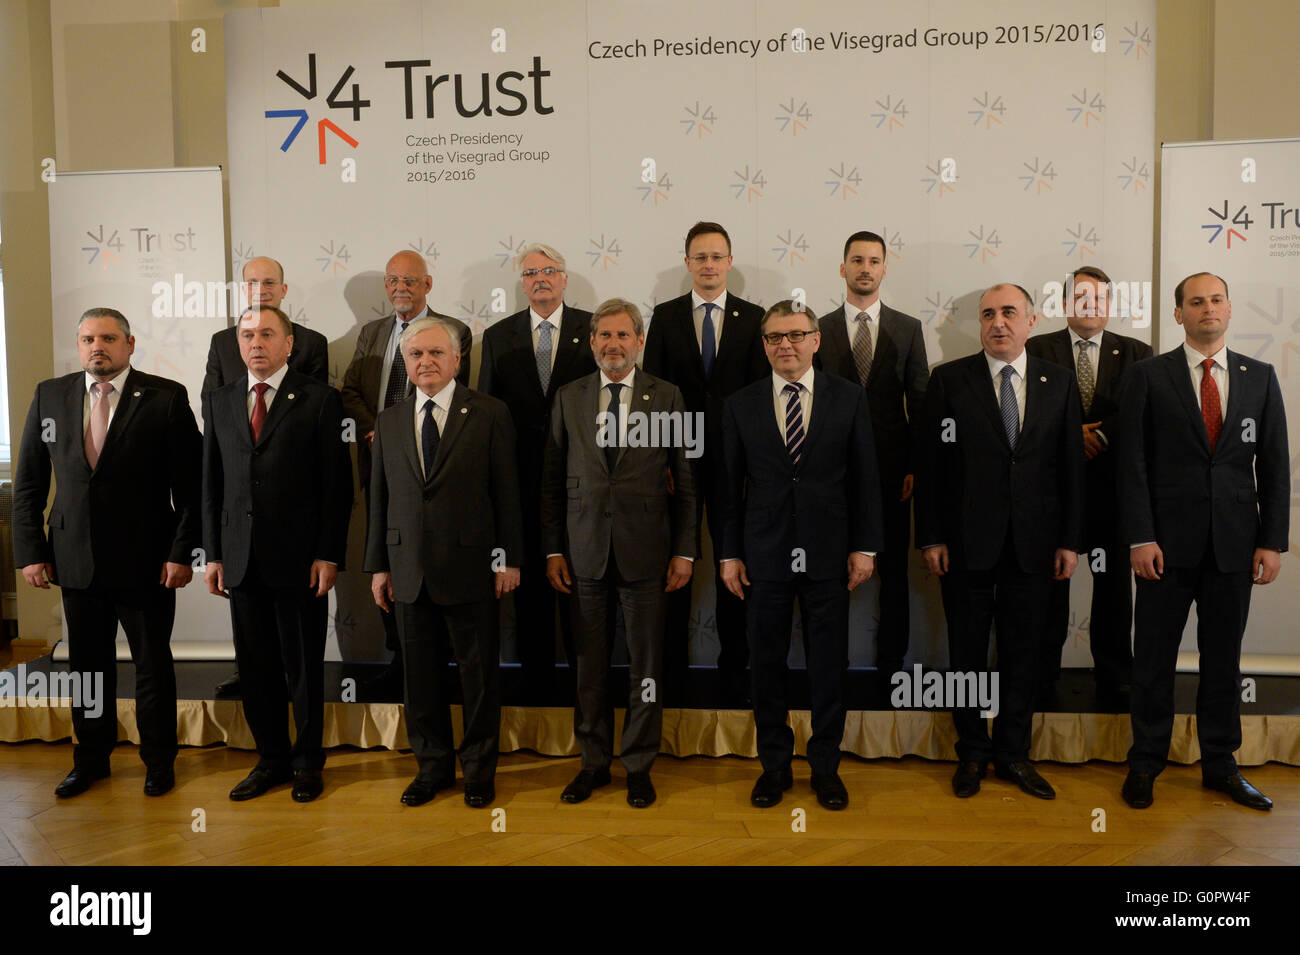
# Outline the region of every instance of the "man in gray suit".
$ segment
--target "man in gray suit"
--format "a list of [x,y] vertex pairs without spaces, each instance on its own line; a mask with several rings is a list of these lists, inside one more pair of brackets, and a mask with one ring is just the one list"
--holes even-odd
[[[547,577],[558,592],[577,594],[573,631],[578,660],[575,735],[582,751],[582,770],[562,794],[563,801],[577,804],[611,781],[612,732],[605,691],[611,648],[607,624],[608,601],[617,600],[623,609],[629,657],[629,698],[620,756],[628,775],[628,803],[637,809],[649,806],[656,798],[649,772],[660,746],[662,719],[659,685],[662,665],[666,594],[689,584],[697,551],[695,488],[686,444],[703,439],[676,386],[637,369],[635,363],[645,343],[644,323],[635,304],[616,297],[600,305],[592,316],[590,344],[599,370],[561,388],[555,396],[543,469],[542,542],[547,554]],[[676,491],[668,492],[670,474]]]
[[396,600],[395,616],[405,656],[405,701],[408,733],[420,770],[401,798],[404,805],[420,805],[454,782],[454,747],[448,702],[440,693],[440,676],[447,668],[435,628],[445,624],[458,666],[464,698],[464,740],[459,752],[465,776],[465,803],[477,809],[493,802],[500,716],[498,599],[518,586],[523,542],[514,430],[504,403],[463,387],[454,380],[460,357],[454,326],[440,318],[414,320],[399,341],[415,388],[412,394],[381,413],[376,424],[365,569],[372,572],[372,592],[377,605],[387,612]]

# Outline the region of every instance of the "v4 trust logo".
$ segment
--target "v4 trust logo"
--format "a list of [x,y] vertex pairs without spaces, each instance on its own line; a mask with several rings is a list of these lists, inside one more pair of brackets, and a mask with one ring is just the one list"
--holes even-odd
[[[342,90],[355,71],[353,65],[347,65],[330,92],[325,98],[326,107],[330,109],[351,109],[353,122],[359,122],[361,109],[371,106],[369,100],[361,99],[359,83],[351,83],[351,99],[341,99]],[[278,70],[276,76],[304,99],[310,101],[318,96],[316,54],[311,52],[308,56],[308,78],[305,87],[283,70]],[[287,152],[309,120],[308,110],[301,108],[265,110],[264,114],[267,119],[296,119],[295,124],[279,148],[283,152]],[[323,166],[326,162],[326,133],[330,132],[354,149],[359,145],[359,141],[327,117],[317,120],[318,163]]]
[[[1204,230],[1211,230],[1207,242],[1212,245],[1221,235],[1225,235],[1226,248],[1231,249],[1234,236],[1240,242],[1248,241],[1244,233],[1253,223],[1245,205],[1241,205],[1232,216],[1229,223],[1229,203],[1225,198],[1220,209],[1210,205],[1207,210],[1216,220],[1200,226]],[[1234,226],[1240,226],[1242,231],[1238,231]]]

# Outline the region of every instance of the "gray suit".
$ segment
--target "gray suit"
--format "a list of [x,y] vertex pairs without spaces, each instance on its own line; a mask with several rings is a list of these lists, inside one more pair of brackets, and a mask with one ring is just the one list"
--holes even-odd
[[[610,598],[617,599],[623,608],[629,656],[629,703],[620,756],[628,772],[647,772],[659,750],[663,708],[659,698],[666,596],[664,590],[667,567],[674,556],[693,558],[697,555],[695,486],[685,448],[621,447],[612,474],[605,450],[597,441],[601,386],[599,371],[562,387],[555,396],[543,468],[541,513],[543,551],[566,556],[574,578],[576,599],[574,634],[578,657],[578,692],[575,710],[575,733],[582,751],[584,770],[606,768],[612,759],[611,731],[605,706],[605,686],[610,650],[606,611]],[[684,418],[687,409],[678,387],[638,370],[634,373],[629,412],[676,412]],[[643,679],[655,680],[654,700],[643,701]],[[669,495],[666,481],[671,470],[676,493]]]

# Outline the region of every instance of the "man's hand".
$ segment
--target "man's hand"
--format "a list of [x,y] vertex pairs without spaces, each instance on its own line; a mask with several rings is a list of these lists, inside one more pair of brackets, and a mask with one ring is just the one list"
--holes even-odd
[[732,593],[741,599],[745,599],[743,586],[750,586],[750,582],[747,576],[744,562],[739,559],[723,560],[720,564],[720,574],[724,585]]
[[311,567],[308,586],[316,590],[315,596],[324,597],[336,583],[338,572],[337,565],[321,560],[314,560]]
[[43,589],[48,589],[53,579],[54,569],[52,563],[36,563],[24,566],[21,570],[23,577],[29,585]]
[[848,558],[848,590],[852,591],[861,584],[869,580],[874,571],[875,561],[874,557],[855,552],[850,554]]
[[924,548],[922,553],[927,569],[932,575],[939,576],[946,574],[949,568],[949,552],[945,543]]
[[553,588],[561,593],[570,594],[572,581],[565,558],[561,555],[554,555],[547,558],[547,578]]
[[681,557],[672,557],[667,572],[667,583],[664,592],[671,592],[679,589],[686,585],[691,579],[693,571],[693,562]]
[[390,572],[377,572],[372,574],[371,589],[372,596],[377,606],[386,613],[392,611],[392,604],[394,597]]
[[161,570],[160,584],[169,589],[178,589],[187,586],[193,578],[193,570],[189,564],[166,562]]
[[372,430],[367,432],[364,437],[367,443],[368,447],[373,447],[373,443],[375,432],[376,431]]
[[1100,427],[1101,422],[1083,424],[1083,437],[1085,456],[1090,461],[1105,449],[1101,439],[1094,432]]
[[1276,579],[1280,571],[1281,557],[1279,551],[1257,547],[1254,552],[1251,565],[1252,569],[1253,583],[1262,585],[1267,584]]
[[1077,567],[1078,559],[1078,554],[1070,548],[1058,548],[1055,553],[1054,562],[1054,580],[1065,580],[1070,578]]
[[912,497],[914,485],[914,474],[908,474],[903,477],[900,500],[900,502],[906,502]]
[[205,568],[204,579],[210,593],[227,598],[230,597],[224,585],[224,572],[222,562],[218,561],[208,561]]
[[520,582],[520,569],[508,567],[500,571],[495,572],[495,594],[497,598],[516,589]]
[[1148,580],[1160,580],[1164,570],[1163,554],[1157,542],[1130,549],[1130,560],[1132,568],[1138,577]]

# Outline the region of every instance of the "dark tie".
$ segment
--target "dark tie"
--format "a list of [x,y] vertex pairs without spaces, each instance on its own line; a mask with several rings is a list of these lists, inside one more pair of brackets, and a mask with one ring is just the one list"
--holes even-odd
[[712,303],[703,303],[704,313],[701,349],[703,370],[706,381],[710,379],[712,369],[716,355],[716,337],[714,324],[711,315],[714,308],[719,307]]
[[259,441],[262,428],[268,413],[264,395],[270,388],[269,384],[261,381],[252,386],[256,396],[253,410],[250,419],[250,424],[253,440],[255,444]]
[[537,370],[541,387],[543,394],[547,393],[552,370],[552,335],[553,327],[548,321],[544,320],[538,325],[538,343],[536,355]]
[[[408,383],[408,379],[401,350],[399,337],[399,343],[396,348],[392,362],[381,411],[405,397]],[[401,331],[405,332],[410,322],[401,322]]]
[[793,464],[797,467],[800,461],[805,433],[804,428],[799,386],[795,384],[787,384],[782,391],[787,397],[787,401],[785,421],[786,444],[787,450],[791,457]]
[[1215,451],[1222,427],[1221,395],[1211,373],[1214,363],[1213,359],[1206,358],[1202,363],[1203,373],[1201,383],[1201,407],[1210,449],[1212,453]]
[[429,480],[432,475],[440,438],[434,415],[435,401],[431,398],[425,402],[424,408],[425,416],[422,424],[421,435],[425,480]]
[[1093,401],[1095,392],[1095,372],[1090,355],[1089,343],[1082,339],[1077,343],[1078,351],[1078,358],[1077,365],[1078,381],[1083,411],[1087,415]]
[[869,317],[867,311],[860,311],[857,316],[858,330],[853,343],[852,352],[854,363],[860,379],[860,384],[865,388],[867,383],[873,356],[873,344],[871,339]]
[[[605,451],[608,467],[611,474],[614,472],[619,453],[622,436],[622,419],[620,393],[624,385],[617,383],[611,383],[607,386],[611,396],[608,411],[613,417],[613,432],[611,437],[607,431],[606,433],[609,438]],[[607,422],[611,419],[607,418]]]
[[1005,365],[1001,371],[1001,384],[1000,391],[1001,413],[1009,444],[1014,449],[1017,443],[1019,428],[1019,414],[1015,392],[1011,379],[1014,369],[1011,365]]

